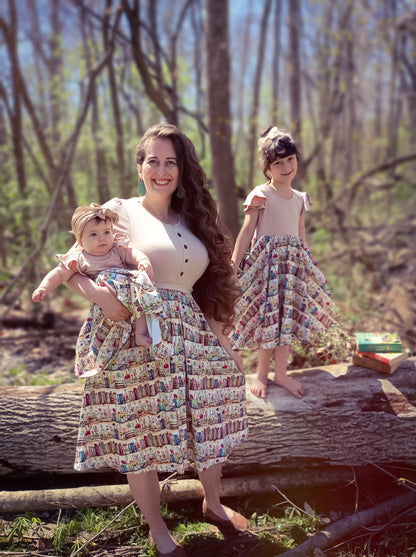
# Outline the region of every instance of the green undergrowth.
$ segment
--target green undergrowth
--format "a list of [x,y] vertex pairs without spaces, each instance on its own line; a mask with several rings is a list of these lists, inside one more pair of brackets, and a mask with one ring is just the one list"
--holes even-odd
[[[200,501],[162,505],[164,519],[170,529],[189,554],[201,557],[242,557],[246,556],[269,557],[280,555],[306,541],[333,520],[341,519],[345,510],[334,504],[332,520],[324,509],[315,510],[314,504],[305,502],[299,505],[286,497],[274,493],[250,498],[229,500],[225,502],[250,518],[250,530],[246,533],[232,537],[224,537],[216,527],[204,521]],[[92,508],[73,510],[52,511],[38,514],[29,513],[15,517],[4,517],[0,521],[0,555],[38,555],[56,557],[72,557],[89,555],[104,556],[117,555],[117,550],[123,549],[123,555],[152,557],[157,555],[155,547],[148,544],[148,527],[134,504],[124,507]],[[325,557],[416,557],[416,524],[403,520],[396,522],[393,517],[388,529],[373,528],[336,547],[325,550]],[[330,502],[335,493],[328,492],[327,497]]]

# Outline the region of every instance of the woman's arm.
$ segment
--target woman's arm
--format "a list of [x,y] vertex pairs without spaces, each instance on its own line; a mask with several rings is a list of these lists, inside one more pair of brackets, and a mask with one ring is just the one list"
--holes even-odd
[[222,347],[226,350],[229,355],[235,362],[240,372],[244,375],[243,363],[241,358],[237,352],[232,349],[231,344],[227,336],[223,332],[224,324],[217,321],[215,319],[206,317],[207,322],[210,327],[212,331],[217,337]]
[[81,296],[88,301],[96,304],[103,310],[105,317],[114,321],[123,321],[129,318],[131,314],[128,310],[107,287],[98,286],[94,281],[89,278],[78,273],[76,273],[64,284],[73,292]]
[[245,214],[244,222],[236,240],[231,260],[234,269],[237,270],[243,257],[247,250],[253,237],[258,221],[259,211],[257,208],[249,208]]

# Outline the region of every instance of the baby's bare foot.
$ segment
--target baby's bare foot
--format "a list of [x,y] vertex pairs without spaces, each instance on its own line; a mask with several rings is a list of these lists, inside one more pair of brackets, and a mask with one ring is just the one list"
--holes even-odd
[[135,336],[136,346],[147,346],[151,344],[152,342],[152,340],[147,334],[143,333],[137,333],[136,331]]
[[265,384],[260,380],[257,377],[253,382],[250,387],[250,391],[256,396],[258,397],[265,398],[266,397],[267,387],[267,379]]
[[305,390],[302,384],[298,381],[286,375],[282,376],[275,374],[274,379],[275,384],[283,387],[287,389],[291,394],[297,398],[302,399],[305,393]]

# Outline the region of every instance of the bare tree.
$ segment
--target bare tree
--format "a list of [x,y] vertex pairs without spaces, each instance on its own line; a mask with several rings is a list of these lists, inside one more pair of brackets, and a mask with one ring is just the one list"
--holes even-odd
[[[246,92],[247,88],[246,83],[248,81],[250,62],[251,46],[253,39],[254,16],[253,13],[253,0],[249,0],[247,11],[240,27],[237,28],[237,36],[244,37],[240,48],[236,48],[233,54],[234,66],[234,71],[232,74],[232,84],[234,84],[232,91],[235,107],[233,120],[234,142],[236,156],[242,149],[244,152],[244,157],[242,157],[242,162],[246,160],[245,153],[247,143],[245,129],[246,125],[246,96]],[[246,178],[247,174],[247,165],[238,165],[243,167],[244,185],[249,184]],[[231,43],[230,48],[233,48]]]
[[290,98],[291,130],[298,142],[300,141],[302,117],[301,112],[301,75],[300,52],[301,22],[301,0],[292,0],[288,3],[289,13],[289,41],[288,70],[290,82]]
[[[93,82],[91,89],[91,133],[95,158],[96,188],[99,202],[103,203],[109,199],[110,195],[108,181],[107,160],[104,146],[103,146],[99,104],[97,83]],[[93,56],[91,52],[90,44],[92,44],[96,41],[92,25],[89,23],[84,5],[80,5],[80,28],[87,71],[90,72],[94,64]]]
[[[18,26],[16,7],[13,0],[9,0],[8,4],[10,21],[9,26],[3,18],[0,18],[0,31],[2,32],[8,52],[11,76],[11,104],[9,104],[6,90],[1,85],[0,92],[6,105],[8,115],[12,134],[12,140],[14,160],[19,194],[23,200],[27,197],[27,182],[22,138],[23,136],[22,109],[21,86],[21,73],[17,46]],[[29,216],[28,207],[23,208],[23,219],[22,223],[23,233],[30,245],[32,236],[29,233],[28,225],[29,221]]]
[[[179,108],[179,102],[177,86],[178,76],[177,51],[177,42],[185,19],[186,13],[192,4],[192,0],[185,0],[172,27],[170,38],[169,53],[165,52],[160,41],[161,34],[157,32],[157,0],[148,1],[148,11],[149,25],[146,25],[141,9],[142,5],[141,0],[122,0],[121,4],[129,25],[130,33],[130,42],[135,63],[142,78],[143,84],[147,95],[164,116],[167,121],[175,125],[179,125]],[[165,75],[164,66],[168,69],[168,80]],[[143,29],[146,33],[143,38]]]
[[410,141],[411,145],[416,145],[416,10],[401,18],[398,22],[398,50],[397,55],[400,67],[402,91],[406,98],[407,106],[407,111],[409,118],[409,123]]
[[[42,152],[48,162],[51,177],[58,176],[53,195],[47,214],[42,224],[40,245],[31,253],[17,274],[5,289],[0,300],[0,303],[10,299],[9,293],[13,288],[22,287],[24,280],[32,270],[35,261],[46,240],[50,224],[56,217],[62,191],[67,182],[79,137],[87,116],[93,95],[95,81],[103,70],[114,50],[114,36],[111,41],[109,49],[95,67],[90,71],[86,93],[78,119],[60,154],[59,174],[53,159],[52,154],[45,135],[40,124],[35,108],[31,101],[20,67],[15,45],[17,28],[15,14],[13,10],[14,1],[10,0],[11,8],[10,23],[9,27],[4,19],[0,18],[0,29],[5,37],[9,47],[11,68],[16,84],[16,101],[21,113],[20,100],[25,107],[29,115],[35,132],[42,148]],[[26,185],[24,169],[24,160],[22,148],[24,141],[20,121],[14,132],[17,139],[21,140],[20,153],[16,160],[22,165],[21,174],[24,179],[21,187],[25,187],[24,191],[26,195]],[[0,96],[4,98],[7,107],[7,99],[4,88],[0,85]],[[114,33],[116,33],[120,18],[120,13],[116,18],[114,26]],[[16,121],[15,115],[9,110],[12,123]]]
[[206,33],[205,40],[207,84],[209,135],[212,158],[212,173],[214,185],[218,196],[221,217],[232,234],[236,236],[239,226],[235,192],[234,159],[231,144],[231,125],[229,87],[229,79],[230,73],[228,47],[228,2],[221,0],[205,0],[206,20]]
[[279,101],[278,103],[279,96],[280,74],[281,42],[281,27],[282,5],[282,0],[274,0],[273,29],[273,48],[272,71],[272,106],[271,110],[272,114],[272,122],[277,123],[278,119]]
[[264,3],[260,27],[257,60],[254,81],[252,107],[250,113],[249,127],[248,144],[249,168],[248,177],[248,184],[252,187],[253,183],[254,173],[256,144],[257,138],[258,118],[260,95],[262,72],[264,66],[265,48],[267,36],[267,30],[271,9],[272,0],[265,0]]
[[[123,124],[121,114],[118,90],[114,65],[114,56],[108,58],[107,72],[110,89],[111,104],[113,113],[114,124],[116,131],[116,147],[118,175],[118,181],[120,190],[122,197],[127,198],[129,195],[129,188],[127,184],[126,177],[124,153],[124,143]],[[104,50],[106,51],[110,48],[111,34],[111,23],[110,18],[112,7],[112,0],[107,0],[106,8],[103,21],[103,36]]]

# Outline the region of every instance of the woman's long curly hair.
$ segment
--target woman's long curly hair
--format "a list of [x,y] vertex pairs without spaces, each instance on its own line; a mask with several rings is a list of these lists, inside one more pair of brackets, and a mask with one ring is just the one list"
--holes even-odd
[[172,209],[179,214],[191,232],[204,244],[208,251],[209,264],[205,272],[195,284],[193,288],[193,296],[196,301],[206,316],[223,323],[225,333],[230,330],[234,314],[234,308],[236,300],[240,292],[231,264],[232,244],[231,237],[220,222],[216,204],[208,189],[205,173],[199,163],[193,143],[180,129],[170,124],[164,123],[153,126],[146,131],[136,149],[136,161],[138,165],[142,165],[146,155],[146,148],[149,141],[156,138],[170,140],[174,146],[179,171],[177,191],[172,195],[171,204]]

